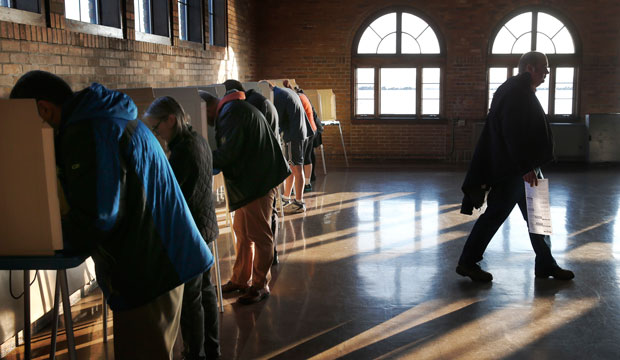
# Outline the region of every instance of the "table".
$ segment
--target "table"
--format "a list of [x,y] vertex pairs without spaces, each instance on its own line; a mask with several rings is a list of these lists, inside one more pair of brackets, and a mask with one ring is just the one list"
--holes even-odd
[[56,270],[56,282],[54,300],[54,305],[52,319],[52,329],[50,355],[50,359],[55,359],[56,343],[56,339],[58,327],[59,309],[59,297],[62,296],[62,299],[69,356],[72,360],[76,359],[75,343],[73,331],[73,325],[71,317],[71,306],[69,300],[69,294],[66,270],[80,265],[86,260],[87,256],[77,255],[69,255],[58,251],[55,255],[45,256],[0,256],[0,270],[24,270],[24,337],[25,359],[31,359],[31,330],[30,307],[30,270]]

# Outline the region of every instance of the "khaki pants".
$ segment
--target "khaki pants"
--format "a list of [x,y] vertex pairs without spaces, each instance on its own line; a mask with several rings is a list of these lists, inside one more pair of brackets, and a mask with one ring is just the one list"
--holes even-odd
[[233,227],[237,240],[237,254],[231,279],[232,283],[243,286],[251,285],[260,289],[268,285],[270,278],[270,270],[273,259],[273,234],[271,228],[272,205],[277,191],[273,188],[267,194],[236,210]]
[[130,359],[167,359],[173,359],[173,350],[179,327],[183,292],[183,284],[150,302],[140,307],[130,310],[113,312],[114,350],[115,359],[119,360]]

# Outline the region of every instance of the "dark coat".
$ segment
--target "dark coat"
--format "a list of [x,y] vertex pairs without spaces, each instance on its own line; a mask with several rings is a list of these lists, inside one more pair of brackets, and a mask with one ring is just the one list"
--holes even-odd
[[246,97],[246,101],[255,107],[262,113],[269,124],[274,134],[279,135],[279,119],[278,115],[277,110],[272,102],[260,93],[252,89],[245,92]]
[[462,188],[464,195],[461,212],[467,214],[471,214],[474,207],[478,208],[483,205],[485,192],[495,185],[516,176],[521,176],[553,160],[553,139],[550,126],[543,110],[535,94],[531,88],[531,75],[526,72],[509,79],[499,87],[493,98],[490,110],[483,130],[477,145],[464,182]]
[[208,143],[202,136],[198,134],[189,126],[184,126],[181,130],[168,145],[170,152],[169,161],[197,226],[204,240],[209,244],[216,239],[219,232],[212,190],[213,177],[212,164],[212,153]]
[[223,171],[226,183],[230,211],[233,211],[263,196],[280,184],[290,175],[291,171],[283,155],[279,144],[274,133],[260,111],[245,100],[233,100],[223,105],[216,120],[216,139],[218,147],[213,153],[213,166]]
[[309,137],[314,135],[302,103],[298,95],[293,90],[286,88],[274,87],[274,104],[277,110],[280,124],[280,129],[283,134],[283,138],[285,143],[293,141],[301,141]]
[[163,150],[151,131],[137,118],[137,108],[129,97],[121,93],[109,90],[98,84],[94,84],[75,95],[62,109],[62,123],[55,140],[56,158],[60,181],[70,209],[62,218],[63,239],[67,247],[92,256],[96,269],[97,281],[113,311],[124,310],[141,306],[209,269],[215,260],[201,237]]

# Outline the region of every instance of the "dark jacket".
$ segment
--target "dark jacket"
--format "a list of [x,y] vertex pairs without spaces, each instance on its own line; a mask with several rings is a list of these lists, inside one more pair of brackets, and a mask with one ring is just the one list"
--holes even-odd
[[219,233],[212,189],[213,177],[212,160],[212,153],[208,143],[202,136],[198,134],[189,125],[182,127],[181,131],[169,142],[170,155],[169,160],[173,170],[195,222],[204,240],[209,244],[216,239]]
[[63,238],[68,249],[92,255],[96,268],[97,280],[110,306],[114,311],[134,308],[145,304],[210,268],[214,259],[199,233],[163,150],[149,129],[137,119],[137,108],[129,97],[121,93],[109,90],[97,83],[75,94],[62,108],[62,123],[56,138],[56,157],[60,182],[71,210],[62,219]]
[[273,132],[264,117],[258,109],[243,100],[234,100],[223,105],[216,120],[216,137],[218,149],[213,152],[213,166],[223,171],[226,183],[230,211],[233,211],[265,195],[269,191],[279,185],[291,172]]
[[246,101],[258,109],[262,113],[269,124],[272,130],[277,137],[279,137],[279,119],[278,115],[277,110],[272,102],[260,93],[252,89],[245,92],[246,96]]
[[533,170],[553,160],[553,139],[550,126],[546,118],[544,111],[531,87],[531,75],[526,72],[508,79],[505,83],[500,86],[494,95],[486,122],[477,145],[464,182],[462,188],[464,195],[461,212],[467,214],[471,214],[474,207],[478,208],[483,205],[485,193],[494,185],[515,177],[520,177]]
[[274,104],[277,110],[280,124],[280,130],[282,130],[284,142],[299,141],[306,139],[314,134],[312,130],[307,116],[304,110],[303,105],[298,95],[293,90],[286,88],[274,87]]

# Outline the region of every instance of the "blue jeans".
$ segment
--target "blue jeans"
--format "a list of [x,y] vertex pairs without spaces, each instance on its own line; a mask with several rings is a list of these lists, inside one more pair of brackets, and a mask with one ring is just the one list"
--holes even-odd
[[[527,224],[527,209],[526,204],[524,182],[521,177],[515,177],[509,180],[492,187],[487,198],[487,209],[479,218],[476,222],[466,242],[459,260],[459,265],[474,265],[483,259],[483,254],[494,235],[510,214],[517,203]],[[536,254],[535,268],[535,272],[546,271],[558,267],[558,266],[551,253],[550,239],[548,235],[544,235],[529,233],[532,246]]]

